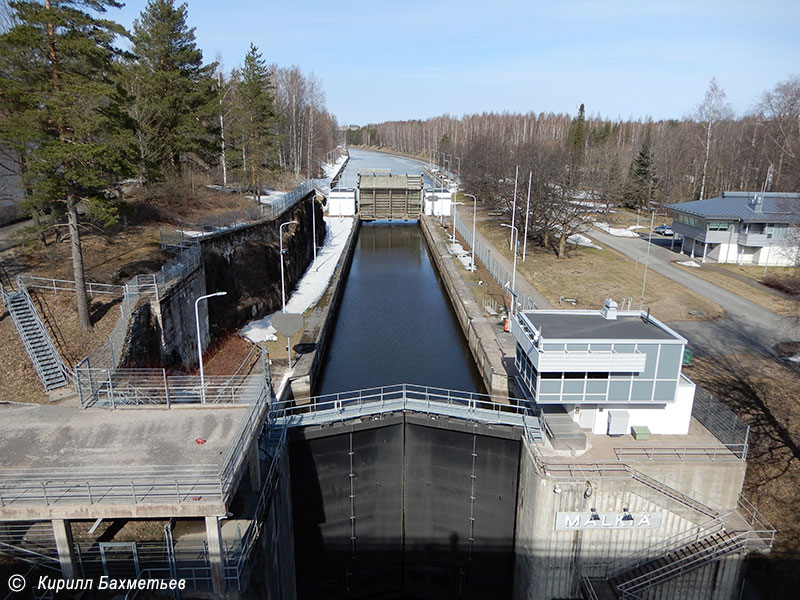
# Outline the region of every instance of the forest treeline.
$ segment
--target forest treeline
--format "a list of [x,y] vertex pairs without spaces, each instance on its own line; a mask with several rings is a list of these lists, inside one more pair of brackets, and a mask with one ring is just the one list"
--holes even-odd
[[532,170],[541,183],[571,181],[570,185],[592,193],[601,200],[643,207],[649,200],[660,205],[715,196],[726,190],[762,190],[771,167],[771,181],[767,184],[773,191],[797,191],[800,187],[800,77],[794,76],[762,93],[751,113],[735,117],[718,83],[712,79],[704,98],[699,90],[696,110],[685,118],[668,120],[612,120],[585,114],[583,105],[576,116],[548,113],[482,113],[457,118],[446,115],[424,120],[383,122],[348,131],[348,141],[355,144],[380,145],[427,157],[457,173],[459,166],[465,186],[491,201],[509,197],[508,181],[514,177],[515,165],[526,175]]
[[[115,223],[123,200],[120,183],[134,178],[147,189],[167,184],[173,192],[197,179],[235,187],[259,195],[264,186],[286,177],[294,180],[319,174],[319,159],[335,146],[337,123],[327,110],[320,80],[295,68],[269,64],[253,43],[237,68],[225,75],[216,61],[206,61],[196,42],[194,28],[188,27],[188,6],[169,0],[149,0],[129,32],[113,20],[113,11],[123,5],[116,0],[55,0],[29,1],[3,0],[0,6],[0,150],[7,154],[2,164],[11,166],[21,178],[25,209],[32,215],[40,241],[45,244],[48,230],[60,236],[65,222],[71,244],[74,274],[79,290],[84,288],[78,206],[99,226]],[[87,295],[78,293],[78,312],[83,327],[90,328]]]

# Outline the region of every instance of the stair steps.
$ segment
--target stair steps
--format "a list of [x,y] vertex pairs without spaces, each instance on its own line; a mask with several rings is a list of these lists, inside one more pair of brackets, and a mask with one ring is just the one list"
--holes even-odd
[[46,392],[67,386],[69,382],[67,378],[65,366],[47,330],[38,314],[30,296],[24,286],[20,286],[20,291],[10,292],[2,291],[2,297],[16,327],[21,339],[43,385]]

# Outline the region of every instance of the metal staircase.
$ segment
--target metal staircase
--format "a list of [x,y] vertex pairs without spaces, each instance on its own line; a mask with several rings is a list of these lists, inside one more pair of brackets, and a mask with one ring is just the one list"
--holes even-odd
[[31,359],[39,377],[47,392],[68,385],[68,371],[61,358],[24,285],[20,283],[18,291],[7,292],[1,289],[3,300],[10,314],[27,352]]
[[580,582],[580,593],[585,600],[638,600],[642,598],[640,594],[652,587],[674,579],[733,553],[756,551],[768,552],[772,547],[775,531],[745,498],[740,498],[737,510],[721,515],[639,552],[632,558],[608,566],[604,576],[582,576]]

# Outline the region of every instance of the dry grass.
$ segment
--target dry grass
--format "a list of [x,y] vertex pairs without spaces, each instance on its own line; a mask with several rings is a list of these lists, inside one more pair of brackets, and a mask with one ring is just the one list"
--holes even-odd
[[[678,267],[719,286],[779,315],[785,316],[795,313],[795,302],[755,285],[740,280],[725,271],[729,269],[727,265],[720,271],[713,267],[700,266],[700,268],[686,267],[675,263]],[[760,281],[760,276],[755,278],[752,268],[731,266],[732,272],[746,277],[754,282]],[[763,267],[760,267],[759,271],[763,274]],[[749,269],[743,272],[742,269]]]
[[[638,308],[644,271],[644,266],[609,248],[601,250],[582,247],[571,249],[565,259],[558,259],[553,251],[528,247],[527,259],[524,263],[519,258],[517,265],[519,272],[541,292],[551,304],[557,307],[561,296],[576,299],[578,308],[601,308],[606,298],[634,298],[633,306]],[[644,308],[651,308],[653,315],[663,321],[692,320],[699,318],[713,319],[723,316],[724,312],[719,306],[649,269],[648,273]],[[499,221],[485,220],[478,223],[479,230],[511,261],[512,257],[509,248],[509,229],[500,227]]]
[[778,362],[762,356],[735,355],[693,360],[693,365],[684,369],[687,375],[710,391],[723,401],[751,426],[750,447],[744,492],[778,531],[774,550],[767,558],[757,561],[748,577],[759,583],[767,598],[781,598],[796,597],[796,591],[800,585],[800,571],[796,567],[797,558],[800,553],[800,507],[797,490],[800,485],[800,381],[800,371],[796,365]]

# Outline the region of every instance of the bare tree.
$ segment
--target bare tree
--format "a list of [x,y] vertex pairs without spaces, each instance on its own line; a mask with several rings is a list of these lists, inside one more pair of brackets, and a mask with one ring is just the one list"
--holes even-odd
[[726,102],[726,93],[718,84],[715,77],[712,77],[703,101],[696,110],[695,115],[698,121],[702,122],[704,131],[704,140],[703,145],[704,155],[699,199],[705,199],[707,175],[713,137],[713,130],[717,123],[723,119],[731,117],[732,113],[730,106]]

